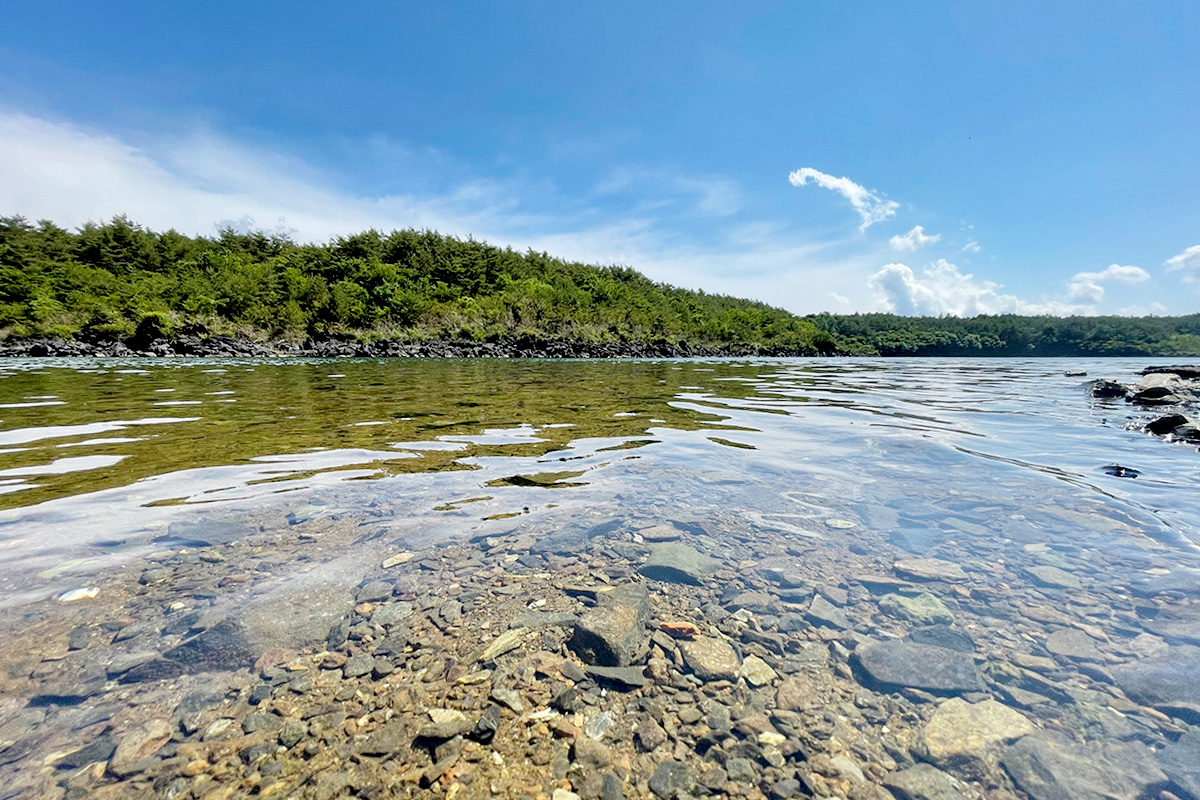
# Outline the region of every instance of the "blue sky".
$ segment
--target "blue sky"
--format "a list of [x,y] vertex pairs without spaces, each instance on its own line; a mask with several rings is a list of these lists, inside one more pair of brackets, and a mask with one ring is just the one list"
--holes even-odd
[[0,211],[72,226],[122,213],[153,227],[211,235],[221,223],[289,232],[295,239],[318,241],[368,228],[427,227],[591,262],[627,264],[668,283],[765,300],[797,312],[895,310],[902,313],[1191,313],[1200,310],[1200,8],[1196,2],[924,2],[610,2],[599,4],[532,2],[351,3],[54,3],[8,8],[0,35]]

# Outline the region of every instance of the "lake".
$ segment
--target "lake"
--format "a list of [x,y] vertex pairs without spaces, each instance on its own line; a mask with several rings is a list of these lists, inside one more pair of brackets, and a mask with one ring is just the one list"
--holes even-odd
[[1004,790],[1051,798],[1055,781],[1131,799],[1168,786],[1180,797],[1198,791],[1200,699],[1200,464],[1195,447],[1164,442],[1126,427],[1142,415],[1123,401],[1092,400],[1085,384],[1094,377],[1133,381],[1148,360],[782,359],[661,361],[16,359],[0,362],[0,781],[3,797],[474,796],[618,797],[699,795],[883,797],[974,796]]

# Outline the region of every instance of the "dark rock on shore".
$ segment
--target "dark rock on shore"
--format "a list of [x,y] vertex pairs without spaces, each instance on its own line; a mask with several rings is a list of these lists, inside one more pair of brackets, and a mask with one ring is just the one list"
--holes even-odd
[[379,358],[384,357],[425,358],[670,358],[740,356],[803,356],[816,354],[792,348],[743,344],[721,345],[701,345],[663,340],[600,343],[568,340],[557,340],[526,336],[484,341],[462,340],[419,341],[389,340],[361,341],[349,336],[327,336],[299,342],[277,340],[255,341],[220,335],[183,334],[172,337],[138,335],[126,339],[100,338],[75,340],[56,337],[38,337],[0,341],[0,357],[261,357],[282,356]]

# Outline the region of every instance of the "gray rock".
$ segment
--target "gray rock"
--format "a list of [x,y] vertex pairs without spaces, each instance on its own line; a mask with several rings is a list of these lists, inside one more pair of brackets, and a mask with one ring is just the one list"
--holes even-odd
[[1166,639],[1180,641],[1192,644],[1200,644],[1200,606],[1194,605],[1185,606],[1170,606],[1162,609],[1155,617],[1143,621],[1143,627],[1152,632]]
[[403,722],[396,720],[389,722],[369,735],[358,747],[360,753],[371,756],[385,756],[397,752],[405,752],[408,748],[407,734]]
[[356,602],[360,603],[367,602],[376,602],[385,600],[391,596],[394,589],[394,584],[389,581],[376,580],[371,581],[359,588],[356,594]]
[[570,627],[576,625],[579,616],[570,612],[545,612],[531,611],[515,616],[509,626],[514,628],[521,627],[532,629],[544,627]]
[[1077,589],[1081,587],[1081,582],[1078,578],[1063,570],[1050,565],[1039,565],[1026,568],[1025,573],[1037,584],[1044,587]]
[[292,721],[284,724],[281,729],[278,737],[280,744],[287,748],[293,747],[308,735],[308,728],[307,723],[300,721]]
[[649,781],[649,787],[653,793],[663,800],[669,800],[679,794],[688,790],[690,783],[690,779],[687,769],[683,763],[669,759],[659,764]]
[[1170,592],[1194,596],[1200,596],[1200,571],[1196,570],[1178,569],[1166,575],[1156,576],[1133,582],[1130,587],[1131,591],[1135,594],[1148,597]]
[[407,602],[396,602],[382,605],[375,609],[371,616],[371,622],[386,627],[391,626],[408,618],[414,611],[414,604]]
[[1200,682],[1195,677],[1200,674],[1200,648],[1190,645],[1172,647],[1164,654],[1154,658],[1144,659],[1114,668],[1112,674],[1118,686],[1132,699],[1140,703],[1173,712],[1182,711],[1194,721],[1200,718]]
[[1194,729],[1184,734],[1177,742],[1160,751],[1157,755],[1158,765],[1176,787],[1183,790],[1193,798],[1200,800],[1200,730]]
[[723,640],[709,637],[698,637],[692,640],[686,640],[679,643],[680,650],[689,669],[702,680],[736,680],[741,665],[738,656],[730,644]]
[[915,688],[942,694],[951,694],[982,690],[983,686],[973,660],[970,656],[945,648],[894,640],[868,642],[859,646],[854,653],[854,662],[865,675],[867,684],[886,690],[904,687]]
[[610,592],[599,596],[597,606],[587,611],[579,618],[569,645],[585,662],[592,665],[622,667],[635,663],[645,653],[646,625],[650,608],[648,594],[645,587],[639,584],[626,584]]
[[839,629],[851,628],[851,624],[845,614],[822,595],[817,593],[813,598],[806,613],[807,619],[817,625]]
[[623,785],[621,778],[615,773],[611,771],[605,774],[602,783],[600,796],[602,800],[625,800]]
[[726,769],[729,780],[736,783],[747,784],[752,784],[757,781],[758,773],[753,759],[742,757],[735,757],[729,759],[726,763]]
[[961,784],[949,775],[928,764],[919,764],[890,775],[883,779],[883,784],[900,800],[967,800],[968,796],[961,789]]
[[926,591],[914,596],[909,596],[898,594],[889,594],[879,599],[878,604],[881,610],[894,617],[918,625],[926,625],[953,622],[953,615],[941,600]]
[[644,668],[639,666],[620,667],[588,666],[585,672],[600,682],[622,688],[640,688],[646,685],[647,680],[644,674]]
[[910,579],[928,581],[963,581],[968,577],[961,567],[955,563],[933,558],[901,559],[894,563],[893,568],[897,574]]
[[475,723],[468,719],[461,719],[430,723],[419,729],[416,735],[417,739],[442,740],[452,739],[456,736],[465,734],[473,730]]
[[953,630],[947,625],[940,624],[917,628],[911,631],[905,638],[911,642],[941,647],[965,653],[972,653],[975,649],[975,642],[967,635]]
[[345,678],[356,678],[371,673],[375,665],[375,660],[373,656],[366,654],[361,654],[350,657],[343,668],[343,674]]
[[1166,776],[1155,764],[1153,752],[1144,745],[1131,742],[1098,741],[1080,745],[1047,732],[1040,732],[1025,737],[1007,749],[1001,757],[1001,763],[1017,785],[1034,800],[1137,800],[1150,794],[1151,788],[1166,781]]
[[665,543],[652,546],[650,558],[639,568],[640,574],[652,579],[661,581],[694,585],[700,585],[705,577],[719,568],[720,562],[686,545],[675,543]]
[[316,570],[283,582],[264,594],[253,599],[238,617],[241,636],[252,655],[250,662],[267,650],[276,648],[293,649],[325,641],[330,631],[351,609],[354,601],[351,588],[323,570]]
[[142,651],[129,653],[120,653],[114,656],[106,669],[107,675],[114,679],[125,674],[138,667],[159,659],[161,654],[151,651]]
[[1072,628],[1058,630],[1052,633],[1047,638],[1045,644],[1047,650],[1054,655],[1076,660],[1093,661],[1102,661],[1103,657],[1092,638],[1082,631]]

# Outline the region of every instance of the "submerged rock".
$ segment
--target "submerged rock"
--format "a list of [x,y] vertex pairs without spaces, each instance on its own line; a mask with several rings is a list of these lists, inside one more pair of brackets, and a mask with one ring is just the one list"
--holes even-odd
[[740,666],[740,660],[730,644],[724,640],[707,637],[698,637],[694,640],[680,641],[679,646],[688,667],[695,675],[703,680],[736,680]]
[[1166,782],[1166,776],[1155,764],[1153,752],[1144,745],[1131,742],[1100,741],[1078,744],[1047,732],[1039,732],[1025,737],[1007,749],[1000,761],[1015,783],[1034,800],[1137,800],[1149,795],[1152,788]]
[[642,584],[626,584],[610,592],[598,596],[597,606],[581,615],[575,625],[574,633],[568,645],[588,664],[602,666],[623,667],[635,663],[645,652],[646,628],[650,607],[648,592]]
[[940,647],[893,640],[889,641],[873,641],[860,645],[854,652],[854,661],[863,673],[868,682],[885,690],[908,687],[939,693],[950,694],[982,690],[983,686],[973,659],[968,655]]
[[966,580],[968,576],[959,565],[939,559],[931,558],[920,558],[918,559],[905,559],[894,562],[893,569],[897,574],[913,580],[934,581],[961,581]]
[[666,543],[652,545],[650,558],[639,568],[640,574],[652,579],[661,581],[694,585],[700,585],[703,579],[720,567],[720,562],[702,553],[687,545],[675,543]]
[[929,625],[939,623],[948,623],[953,621],[953,615],[940,599],[930,593],[924,592],[915,596],[896,594],[886,595],[878,600],[880,609],[892,616],[919,625]]
[[1183,790],[1193,798],[1200,798],[1200,730],[1193,729],[1184,734],[1176,743],[1164,749],[1157,754],[1158,765],[1175,786]]
[[919,764],[887,776],[882,783],[900,800],[966,800],[970,796],[963,791],[960,783],[949,775],[933,766],[926,764]]
[[1200,672],[1200,647],[1186,645],[1170,648],[1161,656],[1141,660],[1114,668],[1112,674],[1117,684],[1129,697],[1137,702],[1168,711],[1183,712],[1193,720],[1200,720],[1200,682],[1196,677]]
[[958,698],[951,698],[940,705],[925,727],[923,733],[926,750],[930,761],[939,766],[966,765],[980,772],[983,761],[1002,745],[1033,733],[1035,729],[1032,723],[1022,714],[992,699],[973,704]]

